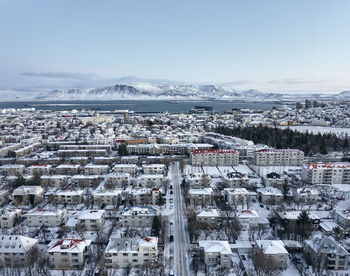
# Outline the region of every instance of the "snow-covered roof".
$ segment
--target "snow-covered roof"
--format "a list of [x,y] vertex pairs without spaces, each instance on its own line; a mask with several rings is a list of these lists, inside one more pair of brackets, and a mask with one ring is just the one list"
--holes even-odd
[[277,254],[288,254],[287,250],[286,250],[282,241],[280,240],[258,240],[257,239],[256,244],[260,247],[264,254],[272,255]]
[[23,236],[17,235],[0,235],[0,253],[25,253],[38,243],[38,240]]
[[198,213],[197,217],[220,217],[220,215],[219,210],[215,209],[205,209],[203,210],[199,213]]
[[246,188],[225,188],[224,191],[225,189],[226,193],[236,195],[248,195],[249,193]]
[[203,241],[199,241],[199,246],[204,248],[205,253],[218,253],[222,254],[231,255],[232,253],[231,249],[229,245],[228,241],[215,241],[201,240]]
[[133,215],[139,215],[146,216],[144,215],[153,216],[158,215],[158,210],[152,206],[128,206],[130,207],[126,207],[122,212],[122,216]]
[[238,218],[258,218],[260,217],[258,213],[254,210],[241,210],[238,215]]
[[57,252],[66,253],[83,253],[86,247],[90,245],[91,244],[91,240],[85,240],[69,238],[65,238],[67,239],[57,239],[52,241],[48,246],[48,248],[47,252],[50,253],[59,253]]
[[340,244],[335,241],[333,237],[326,237],[318,238],[318,237],[312,240],[307,240],[304,242],[310,246],[314,251],[315,252],[319,253],[334,254],[339,255],[346,256],[350,255],[348,251],[343,248]]
[[191,195],[212,195],[213,193],[213,189],[211,188],[194,189],[193,189],[192,188],[188,190],[188,194]]
[[82,211],[78,218],[80,220],[99,220],[104,216],[105,212],[105,210],[86,210]]
[[282,196],[282,192],[278,189],[274,187],[270,186],[268,186],[266,187],[257,189],[257,192],[262,194],[263,195],[267,195]]
[[121,252],[138,252],[139,248],[137,247],[148,247],[157,248],[158,241],[158,237],[152,237],[130,238],[121,238],[113,237],[113,235],[110,239],[105,251],[108,253]]
[[55,193],[56,195],[63,196],[75,196],[79,195],[79,196],[83,195],[84,191],[83,190],[79,190],[71,189],[73,190],[63,189],[65,190],[60,190]]

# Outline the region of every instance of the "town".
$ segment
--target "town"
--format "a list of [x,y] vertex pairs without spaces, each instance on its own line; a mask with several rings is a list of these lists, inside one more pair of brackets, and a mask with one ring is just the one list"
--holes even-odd
[[[257,112],[250,110],[234,110],[230,112],[216,112],[203,106],[186,113],[137,114],[127,110],[108,112],[89,110],[37,110],[30,108],[1,110],[0,123],[1,144],[0,153],[1,188],[0,193],[0,275],[9,275],[242,275],[349,275],[350,225],[350,164],[347,160],[347,136],[344,132],[334,136],[335,142],[343,148],[337,152],[326,146],[326,153],[305,152],[297,148],[278,148],[222,133],[226,129],[250,127],[269,126],[271,130],[287,122],[285,114],[325,113],[330,105],[300,106],[296,108],[286,107],[269,112]],[[294,116],[291,125],[306,123]],[[331,116],[340,117],[340,112],[327,112]]]

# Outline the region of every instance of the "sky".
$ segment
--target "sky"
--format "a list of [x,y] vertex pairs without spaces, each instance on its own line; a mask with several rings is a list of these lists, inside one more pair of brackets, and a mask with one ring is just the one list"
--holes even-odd
[[139,0],[109,0],[49,0],[0,0],[0,91],[27,93],[57,89],[100,87],[122,81],[142,81],[217,84],[233,87],[238,90],[257,89],[262,91],[286,93],[319,92],[335,93],[350,89],[350,0],[295,0],[291,1],[273,0],[197,0]]

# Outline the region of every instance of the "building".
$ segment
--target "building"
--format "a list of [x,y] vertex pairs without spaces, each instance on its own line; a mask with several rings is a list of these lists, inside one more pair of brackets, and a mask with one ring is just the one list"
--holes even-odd
[[112,236],[110,239],[105,251],[105,262],[107,268],[124,268],[129,266],[133,266],[142,265],[147,263],[151,263],[157,260],[158,256],[158,237],[125,238],[118,238]]
[[163,164],[144,164],[146,165],[142,165],[143,173],[146,174],[159,174],[164,175],[165,173],[165,165]]
[[130,181],[130,174],[128,173],[124,173],[118,172],[120,173],[113,173],[106,175],[106,179],[107,183],[114,185],[118,187],[125,187],[129,185]]
[[312,240],[306,240],[304,243],[304,254],[307,260],[313,265],[320,268],[324,268],[327,270],[348,270],[349,252],[344,249],[339,243],[335,241],[333,237],[323,237],[321,238],[316,238]]
[[280,204],[283,200],[284,197],[281,191],[278,189],[271,186],[266,186],[268,187],[257,189],[258,196],[260,201],[261,202],[268,205],[275,205]]
[[17,235],[0,235],[0,266],[2,267],[21,266],[25,266],[28,262],[29,257],[32,257],[32,251],[38,248],[38,240],[23,236]]
[[84,191],[83,190],[79,190],[71,189],[72,190],[67,189],[63,189],[55,192],[54,197],[57,203],[65,204],[63,203],[70,204],[77,204],[81,203],[83,199],[83,195]]
[[286,269],[287,267],[288,253],[282,241],[280,240],[256,240],[256,245],[258,250],[263,254],[270,260],[278,267],[281,269]]
[[105,221],[105,210],[85,210],[81,212],[81,213],[78,217],[78,226],[84,228],[82,229],[90,231],[102,229],[103,225]]
[[58,174],[67,175],[75,175],[79,173],[80,169],[80,165],[76,164],[61,164],[55,168],[55,172]]
[[225,188],[224,191],[225,199],[228,204],[236,206],[240,204],[243,205],[247,205],[247,204],[250,200],[250,195],[248,191],[244,188]]
[[91,240],[85,240],[69,238],[63,239],[57,239],[52,241],[48,246],[47,252],[48,254],[48,260],[51,267],[55,269],[80,269],[84,267],[86,257],[88,257]]
[[73,175],[71,178],[71,183],[74,184],[78,185],[80,187],[88,188],[93,187],[97,187],[101,182],[104,178],[104,176],[100,175],[87,175],[81,174],[79,175]]
[[310,184],[350,184],[350,162],[336,162],[332,163],[313,163],[303,166],[302,173],[303,180]]
[[127,207],[122,211],[121,216],[122,227],[143,227],[152,228],[153,218],[160,215],[157,209],[151,206],[129,206],[131,207]]
[[319,193],[317,189],[308,187],[304,187],[296,189],[295,188],[293,195],[295,200],[298,201],[305,202],[309,204],[311,203],[315,203],[318,199],[319,197]]
[[168,179],[165,176],[157,174],[158,175],[147,175],[143,174],[138,177],[138,181],[141,186],[144,187],[150,188],[155,187],[161,187],[166,183]]
[[210,188],[194,189],[190,188],[188,191],[188,196],[191,204],[194,205],[203,205],[208,206],[212,205],[214,193],[212,188]]
[[66,223],[67,219],[67,210],[65,209],[61,210],[57,209],[51,210],[40,209],[36,209],[36,210],[31,211],[26,214],[28,225],[30,227],[40,227],[46,225],[44,226],[54,227],[58,227],[63,224]]
[[128,192],[128,196],[129,202],[133,204],[134,205],[147,205],[149,204],[156,205],[159,197],[159,194],[162,193],[161,189],[156,187],[154,188],[140,188],[132,189]]
[[221,219],[221,217],[220,210],[216,209],[211,209],[207,208],[209,209],[205,209],[199,212],[196,217],[198,222],[205,224],[207,224],[212,227],[213,227],[217,226]]
[[65,175],[41,175],[41,182],[42,186],[51,187],[55,187],[57,188],[65,186],[67,183],[67,176]]
[[259,224],[260,218],[259,214],[254,210],[250,209],[251,210],[242,210],[237,213],[237,218],[241,225],[243,231],[247,231],[252,228],[257,228]]
[[25,167],[24,165],[20,164],[5,164],[1,166],[0,167],[0,174],[7,176],[8,175],[14,175],[23,174]]
[[22,205],[33,204],[42,200],[44,192],[43,188],[39,186],[21,186],[12,191],[12,195],[14,202],[15,205]]
[[344,228],[345,231],[348,235],[350,232],[350,209],[336,209],[335,214],[335,222],[340,225],[340,226]]
[[118,173],[128,173],[133,176],[135,176],[137,172],[137,165],[135,164],[116,164],[113,168],[114,171]]
[[0,225],[2,229],[6,228],[10,228],[14,227],[16,223],[20,218],[22,214],[22,210],[20,209],[15,209],[3,208],[1,209],[0,210]]
[[232,252],[229,244],[228,241],[216,241],[206,240],[202,240],[200,241],[199,242],[199,247],[202,247],[204,251],[204,260],[206,265],[210,267],[218,265],[223,268],[231,268],[232,264]]
[[198,149],[193,151],[192,151],[190,155],[191,159],[191,164],[194,166],[237,166],[239,163],[239,152],[234,150],[226,149]]
[[98,204],[115,205],[119,205],[121,200],[122,192],[122,190],[120,189],[111,189],[113,190],[107,189],[103,186],[99,186],[92,194],[93,196],[94,204],[100,205]]
[[52,165],[48,164],[35,164],[28,167],[28,169],[30,174],[34,175],[36,173],[40,175],[46,175],[50,174],[52,167]]
[[226,187],[235,188],[244,187],[248,187],[249,185],[249,177],[245,174],[238,172],[230,172],[223,176],[224,183],[226,184]]
[[286,181],[286,179],[279,174],[275,172],[270,172],[272,173],[269,173],[265,176],[262,177],[263,184],[266,186],[271,186],[280,189],[282,188]]
[[209,187],[211,183],[211,179],[210,175],[201,173],[191,173],[186,175],[186,182],[190,185],[188,186],[192,188],[199,189],[205,187]]
[[109,171],[109,166],[107,165],[99,165],[89,164],[84,167],[84,173],[87,175],[96,175],[107,174]]
[[258,166],[302,166],[304,161],[304,154],[302,151],[295,149],[262,149],[254,152],[254,164]]

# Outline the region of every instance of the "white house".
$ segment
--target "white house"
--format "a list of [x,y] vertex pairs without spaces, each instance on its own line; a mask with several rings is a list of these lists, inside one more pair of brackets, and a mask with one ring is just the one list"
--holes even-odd
[[207,206],[212,204],[214,193],[212,188],[210,188],[194,189],[190,188],[188,191],[188,196],[191,204],[193,205],[197,205],[201,204],[203,205],[207,205]]
[[146,227],[151,228],[152,226],[153,220],[155,216],[159,216],[159,213],[157,209],[151,206],[129,206],[131,207],[127,207],[122,211],[121,216],[122,226],[125,227]]
[[16,209],[2,208],[4,209],[0,209],[0,225],[2,229],[5,228],[11,228],[16,224],[17,220],[21,217],[22,213],[22,210],[20,209]]
[[31,251],[38,247],[38,240],[23,236],[17,235],[0,235],[0,267],[23,266],[27,265],[28,257],[32,255]]
[[238,212],[237,217],[237,218],[240,223],[242,227],[242,230],[245,231],[249,230],[251,228],[257,228],[260,220],[260,217],[258,213],[254,210],[250,209],[251,210],[242,210]]
[[94,204],[99,204],[103,203],[107,205],[118,205],[120,202],[122,195],[122,189],[113,189],[111,190],[107,189],[103,186],[99,186],[92,194],[93,196]]
[[57,203],[77,204],[81,203],[83,199],[83,195],[84,191],[82,190],[68,189],[64,189],[55,192],[54,196]]
[[63,239],[57,239],[52,241],[48,246],[47,250],[49,263],[52,268],[57,269],[78,269],[83,268],[85,263],[85,259],[89,253],[89,248],[92,240],[85,240],[69,238]]
[[44,191],[42,187],[38,186],[21,186],[13,190],[12,194],[14,201],[15,205],[21,205],[32,204],[39,201],[43,198]]
[[209,267],[218,265],[224,268],[231,268],[232,264],[232,252],[229,244],[228,241],[222,241],[202,240],[200,241],[199,242],[199,246],[203,248],[204,251],[205,263]]
[[67,219],[67,210],[65,209],[62,210],[56,209],[47,210],[43,209],[37,209],[31,211],[26,214],[28,225],[30,227],[40,227],[44,225],[51,227],[59,227],[62,223],[66,223]]
[[158,254],[158,237],[125,238],[118,238],[112,236],[109,242],[105,251],[105,262],[107,268],[124,268],[129,266],[133,266],[142,265],[146,263],[151,263],[157,260]]
[[91,231],[92,230],[97,230],[102,229],[105,219],[105,210],[85,210],[83,211],[82,211],[78,218],[78,225],[82,227],[83,227],[83,229]]
[[280,240],[256,240],[256,244],[259,250],[266,256],[270,258],[270,260],[274,262],[276,266],[280,268],[281,269],[287,269],[288,252],[285,248],[284,243]]
[[250,198],[249,192],[244,188],[224,188],[225,198],[229,205],[240,205],[238,204],[246,205]]
[[146,174],[162,174],[162,176],[165,172],[165,165],[163,164],[144,164],[143,166],[142,164],[143,173]]
[[33,174],[38,173],[40,175],[46,175],[50,174],[52,167],[52,165],[48,164],[35,164],[28,167],[29,172],[33,175]]
[[265,204],[272,205],[278,204],[282,202],[283,200],[283,196],[282,192],[278,189],[274,187],[270,186],[266,186],[268,187],[256,189],[258,190],[257,191],[260,201]]

